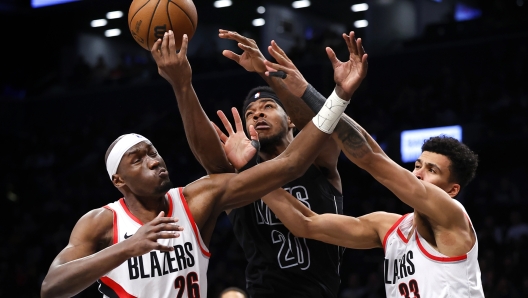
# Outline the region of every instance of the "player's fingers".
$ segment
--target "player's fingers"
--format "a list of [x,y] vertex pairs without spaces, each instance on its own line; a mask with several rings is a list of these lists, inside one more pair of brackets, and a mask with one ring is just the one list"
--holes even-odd
[[161,211],[157,216],[156,218],[160,218],[164,217],[164,213],[165,215],[164,211]]
[[156,239],[165,239],[178,238],[180,235],[180,233],[176,232],[160,232],[156,234]]
[[361,71],[360,69],[361,73],[362,76],[366,76],[366,75],[368,68],[368,56],[369,55],[365,54],[362,56]]
[[165,32],[163,37],[162,40],[161,51],[161,55],[165,57],[168,57],[169,53],[168,45],[169,41],[169,36],[168,32]]
[[164,223],[156,226],[152,229],[153,232],[174,231],[182,231],[183,229],[183,227],[175,224],[173,223]]
[[154,250],[158,250],[164,252],[169,252],[174,250],[174,247],[172,246],[168,246],[162,245],[158,243],[155,247]]
[[332,65],[333,69],[335,69],[338,65],[340,62],[337,58],[335,53],[330,47],[326,47],[326,51]]
[[356,44],[358,51],[359,56],[362,57],[365,55],[365,51],[363,46],[362,39],[360,38],[358,38]]
[[271,55],[276,60],[278,64],[289,67],[293,66],[292,65],[291,60],[288,59],[283,55],[276,50],[273,46],[269,46],[268,49],[268,51]]
[[228,138],[220,129],[215,123],[211,121],[212,124],[214,128],[222,143],[224,143],[226,142]]
[[345,38],[346,42],[347,42],[347,46],[351,54],[358,55],[358,48],[356,42],[355,36],[355,32],[353,31],[351,31],[348,37]]
[[153,226],[159,226],[165,224],[170,224],[175,223],[179,220],[177,218],[169,217],[157,217],[151,222]]
[[168,39],[169,39],[168,48],[168,54],[171,55],[176,53],[175,36],[173,31],[171,30],[169,30]]
[[235,31],[231,31],[220,29],[219,32],[219,37],[232,40],[239,42],[247,43],[248,42],[247,38],[239,34]]
[[151,49],[151,53],[156,62],[157,62],[161,54],[160,49],[162,43],[162,39],[157,39]]
[[252,124],[251,126],[250,124],[249,128],[249,132],[251,140],[257,141],[259,140],[258,135],[258,133]]
[[222,53],[222,55],[238,63],[240,62],[240,55],[238,55],[233,52],[228,50],[224,50]]
[[290,60],[289,58],[283,50],[284,49],[280,48],[278,44],[273,40],[272,39],[271,44],[272,48],[278,53],[286,60],[290,62],[291,62],[291,58]]
[[259,52],[258,48],[252,47],[254,46],[247,45],[240,43],[238,43],[239,48],[241,48],[243,50],[252,54],[255,54]]
[[182,38],[182,43],[181,48],[179,54],[185,56],[186,56],[187,52],[188,44],[188,35],[186,34],[184,34]]
[[232,112],[234,119],[235,124],[236,132],[243,131],[242,122],[241,117],[237,109],[238,108],[232,107]]
[[288,74],[290,70],[290,69],[286,67],[276,63],[274,63],[268,60],[265,60],[264,63],[268,70],[269,71],[276,71],[281,70]]
[[231,124],[225,115],[222,111],[217,111],[217,115],[218,115],[225,128],[228,133],[228,135],[232,135],[233,134],[233,130]]

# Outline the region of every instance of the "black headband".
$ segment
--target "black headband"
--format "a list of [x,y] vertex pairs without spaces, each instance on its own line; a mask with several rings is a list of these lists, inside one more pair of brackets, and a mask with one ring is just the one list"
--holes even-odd
[[255,92],[252,96],[248,96],[244,103],[243,112],[244,117],[243,117],[245,120],[245,115],[248,107],[249,105],[250,104],[260,99],[265,98],[269,98],[275,101],[278,105],[282,107],[283,111],[285,109],[282,103],[276,94],[271,92],[265,91],[258,91],[260,92]]

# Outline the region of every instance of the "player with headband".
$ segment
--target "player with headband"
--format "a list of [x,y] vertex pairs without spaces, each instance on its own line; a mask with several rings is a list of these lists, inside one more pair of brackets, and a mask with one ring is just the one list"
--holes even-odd
[[[385,253],[384,268],[384,280],[387,297],[432,297],[484,297],[478,259],[478,243],[476,234],[469,216],[461,203],[454,199],[459,193],[474,177],[479,157],[464,144],[453,138],[443,136],[433,137],[424,142],[421,155],[415,163],[413,172],[406,170],[390,159],[366,131],[348,116],[343,115],[332,136],[350,160],[366,171],[395,194],[401,201],[414,208],[414,212],[404,215],[382,212],[374,212],[357,218],[332,214],[317,214],[286,192],[266,195],[263,200],[295,235],[355,249],[383,248]],[[282,71],[286,76],[283,82],[291,92],[301,97],[308,107],[316,113],[326,105],[325,100],[304,78],[284,52],[276,43],[272,42],[268,50],[278,63],[263,61],[270,72]],[[350,53],[350,61],[340,62],[330,48],[326,49],[334,70],[335,92],[350,94],[356,90],[355,80],[348,80],[357,75],[354,65],[361,64],[365,57],[360,38],[356,40],[352,31],[350,35],[342,34]]]
[[[247,261],[246,272],[246,288],[249,295],[254,298],[267,297],[279,293],[286,297],[338,297],[340,285],[339,271],[344,247],[295,236],[276,217],[261,199],[250,204],[230,211],[229,218],[232,224],[235,237],[242,247]],[[255,125],[261,144],[261,150],[250,163],[240,169],[245,164],[232,159],[238,154],[233,153],[236,141],[221,135],[226,144],[225,148],[232,164],[238,165],[238,169],[243,170],[252,165],[269,160],[286,149],[295,137],[293,129],[301,129],[313,118],[313,112],[305,106],[299,96],[291,93],[284,85],[284,80],[288,80],[288,74],[279,71],[271,73],[269,77],[264,74],[267,70],[263,62],[265,59],[258,49],[254,40],[244,37],[236,32],[219,29],[219,38],[236,41],[243,51],[240,55],[228,50],[223,50],[223,55],[239,64],[248,71],[258,73],[269,86],[261,86],[251,89],[243,103],[242,113],[246,129],[251,125]],[[332,140],[325,144],[315,161],[302,176],[281,186],[315,212],[324,213],[343,214],[342,182],[337,167],[340,150],[336,142]],[[367,60],[356,69],[362,74],[355,78],[357,86],[367,74]],[[341,101],[335,94],[335,104]],[[291,254],[291,250],[299,253]]]
[[[249,203],[304,173],[320,151],[321,145],[327,141],[348,101],[343,101],[321,112],[300,133],[288,149],[275,159],[256,166],[242,173],[211,174],[182,187],[174,188],[164,161],[151,142],[140,134],[126,134],[119,137],[108,148],[105,159],[108,174],[113,184],[124,196],[120,200],[89,212],[79,219],[72,232],[68,244],[53,261],[42,285],[41,297],[70,297],[76,295],[96,281],[100,283],[99,290],[107,297],[207,297],[207,280],[206,273],[210,254],[208,246],[219,214],[228,209],[240,207]],[[177,53],[174,44],[174,36],[170,33],[155,44],[152,52],[159,59],[170,59],[185,64],[188,39],[184,35],[182,49]],[[243,131],[237,110],[233,108],[237,130],[228,129],[229,136]],[[211,146],[222,147],[213,127],[208,126],[215,137],[209,140]],[[253,141],[259,140],[252,126],[250,132]],[[227,119],[222,119],[227,126]]]

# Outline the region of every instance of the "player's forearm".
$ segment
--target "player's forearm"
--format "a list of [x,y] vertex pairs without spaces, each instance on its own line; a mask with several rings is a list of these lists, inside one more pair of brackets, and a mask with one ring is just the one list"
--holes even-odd
[[89,256],[59,265],[52,265],[42,284],[41,291],[41,297],[45,298],[48,297],[72,297],[85,289],[95,282],[100,278],[113,269],[117,267],[131,257],[128,252],[124,243],[118,243]]
[[177,100],[179,110],[183,121],[186,137],[190,147],[195,157],[206,170],[209,174],[214,173],[218,173],[233,172],[233,168],[228,161],[217,134],[204,111],[190,82],[188,85],[184,86],[173,87],[174,92]]
[[[333,139],[337,142],[339,146],[348,158],[353,162],[360,166],[366,163],[368,158],[373,154],[377,153],[385,155],[384,153],[376,142],[363,128],[347,115],[343,114],[332,135]],[[309,85],[302,97],[303,100],[314,112],[318,112],[322,107],[326,99],[316,89]],[[340,97],[341,96],[350,97],[351,95],[338,92],[340,89],[336,87],[336,91]]]
[[262,199],[265,203],[279,219],[296,237],[309,238],[308,231],[309,229],[310,217],[316,215],[316,214],[286,191],[282,189],[278,189],[262,197]]
[[285,108],[287,113],[291,120],[295,125],[297,129],[301,130],[312,118],[315,114],[303,101],[302,99],[298,97],[291,93],[286,85],[282,81],[282,79],[275,77],[269,77],[263,74],[260,74],[268,84],[275,92],[283,104]]

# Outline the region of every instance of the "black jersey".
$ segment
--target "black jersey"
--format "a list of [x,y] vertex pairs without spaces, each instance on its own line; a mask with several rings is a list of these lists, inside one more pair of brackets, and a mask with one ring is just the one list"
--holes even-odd
[[[314,240],[295,237],[278,219],[261,199],[251,204],[231,211],[229,217],[233,225],[234,233],[243,249],[248,263],[246,270],[246,284],[249,295],[254,298],[267,297],[337,297],[340,283],[339,268],[344,248]],[[316,167],[312,165],[303,176],[287,184],[283,188],[315,212],[321,214],[326,213],[343,214],[342,195],[336,190]]]

